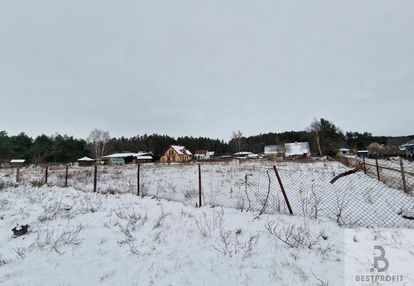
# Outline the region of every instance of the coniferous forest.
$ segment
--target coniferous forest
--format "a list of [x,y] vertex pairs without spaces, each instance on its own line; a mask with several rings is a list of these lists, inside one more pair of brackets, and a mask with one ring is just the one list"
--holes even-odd
[[[243,136],[242,131],[234,132],[231,140],[227,141],[203,137],[184,136],[175,138],[167,135],[154,134],[129,137],[111,138],[107,144],[105,153],[124,152],[152,151],[157,160],[171,144],[183,145],[192,152],[199,149],[215,151],[216,156],[232,154],[239,151],[248,151],[256,153],[262,153],[265,145],[280,145],[290,142],[301,142],[306,141],[310,143],[311,150],[315,155],[319,155],[314,130],[310,127],[302,131],[289,131],[277,133],[273,132],[251,136]],[[17,135],[10,135],[4,131],[0,131],[0,162],[7,162],[13,158],[25,159],[29,162],[35,164],[49,162],[63,163],[72,162],[85,155],[93,157],[91,143],[86,139],[72,137],[74,136],[56,134],[49,136],[43,134],[33,138],[22,132]],[[328,120],[320,119],[317,123],[322,155],[334,156],[340,148],[345,147],[355,150],[365,150],[369,144],[375,142],[388,146],[392,153],[398,152],[398,146],[414,138],[414,135],[397,137],[385,136],[374,136],[370,133],[344,132]]]

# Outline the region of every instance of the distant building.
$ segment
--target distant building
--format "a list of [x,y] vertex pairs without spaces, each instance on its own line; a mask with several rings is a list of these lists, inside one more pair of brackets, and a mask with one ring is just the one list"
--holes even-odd
[[127,152],[110,154],[110,155],[103,156],[102,159],[105,163],[105,164],[112,165],[120,165],[134,163],[142,163],[151,162],[153,161],[152,152],[143,152],[141,151],[137,153]]
[[251,152],[247,152],[245,151],[243,152],[238,152],[234,154],[234,158],[235,157],[239,159],[254,159],[259,158],[259,155]]
[[358,150],[357,153],[357,157],[362,158],[368,158],[368,150]]
[[266,145],[264,148],[264,156],[266,157],[275,156],[273,157],[279,156],[283,156],[283,148],[282,146],[272,145]]
[[296,142],[294,143],[285,143],[285,156],[288,157],[310,157],[311,154],[310,151],[309,143],[307,142]]
[[134,159],[134,163],[136,164],[149,163],[153,161],[153,157],[150,155],[140,155],[142,156],[138,156]]
[[86,156],[83,157],[77,160],[79,166],[92,166],[95,161],[95,160]]
[[192,157],[192,153],[188,150],[184,146],[170,145],[168,149],[165,151],[164,155],[160,158],[160,162],[164,163],[185,162],[191,161]]
[[12,159],[10,162],[11,166],[14,167],[23,167],[25,164],[26,160],[24,159]]
[[208,160],[212,159],[212,156],[214,156],[214,152],[211,152],[207,150],[196,150],[195,154],[194,155],[194,159],[199,160]]
[[350,155],[351,153],[349,148],[340,148],[337,155],[340,157],[347,156],[345,155]]
[[409,158],[413,158],[414,156],[414,140],[412,140],[400,146],[400,150],[404,152],[405,156]]

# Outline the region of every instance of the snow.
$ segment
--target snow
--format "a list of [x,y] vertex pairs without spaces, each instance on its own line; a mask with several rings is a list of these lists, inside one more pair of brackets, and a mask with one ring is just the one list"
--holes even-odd
[[[35,187],[32,181],[42,179],[42,170],[30,167],[21,169],[22,183],[13,184],[13,169],[0,170],[0,215],[0,285],[243,285],[321,285],[319,279],[331,285],[352,285],[352,276],[357,273],[368,274],[372,261],[372,244],[383,244],[391,261],[390,272],[404,275],[406,286],[414,283],[407,266],[412,265],[414,253],[406,250],[413,248],[413,229],[385,229],[375,228],[375,222],[396,223],[400,218],[379,199],[388,193],[407,201],[407,196],[385,186],[362,173],[353,174],[337,181],[334,185],[327,183],[334,175],[348,169],[336,162],[322,162],[302,164],[286,162],[277,165],[296,216],[285,215],[286,210],[279,192],[272,193],[264,214],[258,217],[261,201],[253,201],[249,212],[239,207],[245,188],[243,181],[248,173],[250,198],[263,195],[260,191],[261,177],[271,170],[273,162],[263,161],[239,163],[235,161],[230,163],[202,164],[203,188],[203,207],[195,208],[196,198],[190,195],[197,184],[197,164],[169,165],[146,164],[141,166],[144,197],[136,197],[136,166],[99,167],[98,191],[103,191],[111,188],[120,192],[91,193],[91,168],[72,168],[69,188],[50,186]],[[322,200],[319,214],[316,218],[305,211],[308,206],[303,204],[303,198],[310,200],[310,189],[320,196],[329,192],[339,195],[334,200],[346,196],[350,209],[344,208],[343,218],[360,224],[371,223],[369,229],[350,224],[345,229],[336,223],[335,201]],[[293,228],[304,240],[293,248],[276,237]],[[30,224],[29,234],[13,239],[11,228],[23,224]],[[59,176],[56,169],[49,168],[50,184],[57,184]],[[371,215],[377,221],[363,221],[361,214]],[[309,248],[303,243],[317,237],[316,243]],[[271,188],[277,190],[276,180],[272,177]],[[395,259],[390,255],[394,252],[398,254]]]
[[[133,157],[137,157],[142,155],[145,153],[134,153],[129,152],[125,153],[116,153],[104,156],[101,158],[118,158]],[[146,152],[145,154],[147,154]]]
[[83,157],[77,160],[78,161],[95,161],[95,160],[86,156]]
[[151,160],[154,158],[151,156],[137,156],[137,159],[140,160]]
[[305,154],[309,155],[310,153],[309,143],[307,142],[297,142],[293,143],[285,143],[285,155],[288,156],[302,156]]
[[175,151],[178,155],[192,155],[192,154],[189,150],[185,149],[185,146],[183,146],[171,145],[171,146]]
[[[4,230],[9,230],[17,224],[29,223],[30,233],[13,239],[11,231],[0,231],[1,252],[0,283],[4,285],[102,285],[224,285],[255,285],[284,284],[318,285],[311,272],[335,285],[343,279],[342,264],[343,251],[342,230],[332,222],[323,220],[308,223],[312,231],[324,231],[328,238],[313,249],[291,249],[276,239],[265,228],[266,222],[303,224],[301,217],[265,216],[255,219],[251,214],[229,209],[216,209],[207,207],[199,209],[176,203],[137,197],[129,194],[115,196],[80,192],[70,188],[47,187],[37,188],[18,187],[8,189],[0,193],[2,225]],[[221,253],[220,228],[232,234],[231,241],[237,241],[238,247],[234,246],[231,255]],[[252,236],[257,237],[257,245],[247,255],[242,245]],[[65,232],[76,233],[77,229],[79,233],[75,240],[66,243],[59,240]],[[18,249],[24,253],[24,259],[17,254]],[[196,224],[207,232],[200,231]]]
[[[402,217],[400,213],[413,214],[414,197],[403,192],[401,188],[401,176],[395,177],[395,186],[377,181],[376,177],[359,172],[340,179],[334,184],[329,183],[335,176],[350,169],[336,161],[320,161],[310,163],[280,162],[276,165],[295,215],[319,216],[324,216],[335,221],[341,208],[341,220],[343,224],[350,225],[389,227],[414,227],[414,221]],[[201,164],[202,204],[246,210],[257,213],[262,209],[269,189],[271,190],[264,210],[266,214],[289,213],[273,169],[275,162],[262,160],[235,160],[229,162],[205,163]],[[190,206],[198,205],[198,164],[163,164],[147,163],[140,166],[140,192],[146,195],[183,203]],[[137,165],[127,165],[125,166],[98,166],[97,190],[102,193],[137,193]],[[68,185],[82,191],[89,192],[93,191],[93,167],[70,167]],[[45,171],[43,167],[30,167],[20,168],[20,178],[23,183],[29,186],[43,184]],[[50,167],[48,181],[49,185],[64,186],[65,167]],[[6,185],[14,185],[16,171],[12,169],[0,170],[0,182],[4,181]],[[414,188],[414,180],[407,174],[406,179],[409,188]]]
[[23,163],[27,160],[23,159],[13,159],[9,162],[12,163]]

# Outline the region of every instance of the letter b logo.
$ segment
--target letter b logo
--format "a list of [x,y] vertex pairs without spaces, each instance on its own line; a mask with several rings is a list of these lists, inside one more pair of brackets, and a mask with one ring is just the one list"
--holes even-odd
[[[373,267],[369,270],[373,273],[376,268],[378,271],[379,272],[383,272],[388,270],[389,266],[389,262],[387,258],[385,258],[385,249],[381,246],[375,245],[374,248],[374,253],[376,249],[380,251],[380,255],[378,256],[374,256],[374,260]],[[383,267],[379,267],[379,262],[382,261],[383,265]]]

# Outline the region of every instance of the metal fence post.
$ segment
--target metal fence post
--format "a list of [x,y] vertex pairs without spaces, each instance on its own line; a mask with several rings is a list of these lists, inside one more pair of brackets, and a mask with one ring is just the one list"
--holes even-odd
[[378,158],[377,157],[375,158],[376,162],[376,168],[378,181],[380,181],[380,175],[379,171]]
[[403,189],[406,193],[408,190],[406,184],[405,174],[404,170],[403,161],[401,157],[399,157],[399,160],[401,172],[403,187]]
[[68,170],[69,166],[67,165],[66,164],[65,175],[65,189],[68,185]]
[[19,183],[20,181],[20,167],[17,167],[16,170],[16,182]]
[[44,184],[47,184],[48,182],[48,165],[46,165],[45,172],[45,180]]
[[93,192],[96,192],[97,190],[97,164],[95,164],[94,167],[94,181]]
[[363,164],[364,174],[367,174],[366,164],[364,155],[363,158]]
[[201,164],[198,164],[198,173],[199,189],[199,207],[201,207],[202,203],[202,190],[201,175]]
[[137,167],[137,196],[141,195],[140,194],[140,165],[138,162]]
[[274,171],[276,175],[278,181],[283,195],[288,208],[290,214],[293,215],[293,212],[289,201],[286,193],[282,182],[278,172],[276,166],[273,166]]

